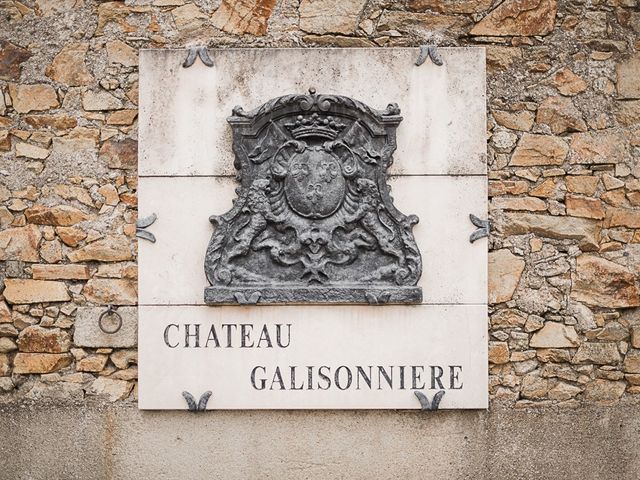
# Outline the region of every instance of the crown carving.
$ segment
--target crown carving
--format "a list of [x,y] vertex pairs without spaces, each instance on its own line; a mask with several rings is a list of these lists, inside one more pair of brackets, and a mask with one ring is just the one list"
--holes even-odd
[[334,140],[346,125],[342,123],[332,116],[321,116],[314,112],[312,115],[306,117],[301,115],[297,115],[295,123],[287,124],[285,126],[291,133],[294,138],[297,139],[312,137],[317,137]]

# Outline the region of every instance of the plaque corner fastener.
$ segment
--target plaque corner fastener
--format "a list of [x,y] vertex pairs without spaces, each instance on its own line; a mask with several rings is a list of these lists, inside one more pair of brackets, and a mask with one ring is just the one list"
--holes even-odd
[[445,395],[445,390],[441,390],[434,394],[431,402],[425,394],[420,391],[414,391],[415,396],[416,396],[420,403],[422,411],[435,411],[439,410],[439,406],[443,396]]
[[154,234],[145,230],[146,228],[150,226],[156,221],[158,217],[156,213],[152,213],[152,214],[146,217],[140,218],[136,221],[136,237],[146,240],[152,243],[156,243],[156,238]]
[[203,64],[209,67],[213,67],[214,65],[213,61],[210,57],[207,50],[205,46],[200,46],[196,47],[192,47],[188,48],[186,60],[182,64],[183,68],[189,68],[195,63],[195,59],[199,57]]
[[438,47],[434,45],[421,45],[419,48],[419,54],[415,62],[415,66],[421,66],[428,59],[426,58],[431,58],[432,62],[437,66],[443,66],[444,62],[438,50]]
[[469,218],[472,224],[478,228],[471,234],[469,238],[469,242],[472,243],[481,238],[489,236],[490,228],[490,219],[483,220],[473,214],[469,214]]
[[207,404],[212,394],[212,391],[207,391],[202,394],[199,399],[197,403],[194,396],[188,391],[183,391],[182,394],[183,397],[187,403],[187,407],[189,411],[193,412],[197,412],[206,411]]

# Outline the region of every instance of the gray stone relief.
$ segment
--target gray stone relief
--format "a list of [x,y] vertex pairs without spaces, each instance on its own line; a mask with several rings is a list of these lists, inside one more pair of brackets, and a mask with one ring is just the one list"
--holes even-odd
[[396,130],[402,119],[398,105],[390,103],[385,110],[377,110],[346,96],[316,94],[311,88],[308,95],[292,94],[272,99],[249,113],[237,106],[228,120],[233,133],[234,164],[240,184],[232,209],[224,215],[210,217],[214,231],[206,253],[205,270],[210,287],[205,288],[205,303],[211,304],[334,303],[421,303],[423,290],[416,286],[422,271],[422,261],[411,230],[419,219],[414,215],[404,215],[393,206],[387,174],[396,146]]

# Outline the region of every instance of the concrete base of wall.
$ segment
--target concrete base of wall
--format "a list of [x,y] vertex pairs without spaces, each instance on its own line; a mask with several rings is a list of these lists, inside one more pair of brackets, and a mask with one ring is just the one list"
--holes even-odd
[[640,405],[635,405],[569,410],[521,411],[517,410],[417,412],[354,411],[212,411],[196,414],[188,412],[141,412],[134,406],[62,406],[40,405],[0,406],[0,478],[9,480],[100,479],[299,479],[498,479],[640,479]]

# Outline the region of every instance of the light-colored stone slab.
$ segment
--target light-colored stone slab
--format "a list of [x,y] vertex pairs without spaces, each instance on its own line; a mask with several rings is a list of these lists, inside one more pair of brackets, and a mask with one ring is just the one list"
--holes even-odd
[[[155,213],[159,216],[157,221],[146,229],[155,235],[157,242],[139,241],[139,305],[203,304],[203,291],[207,284],[204,272],[204,254],[213,229],[208,220],[209,216],[222,214],[230,208],[237,184],[232,178],[205,177],[139,178],[139,210],[142,217]],[[419,284],[423,289],[423,302],[427,304],[487,304],[487,250],[486,237],[470,244],[469,236],[476,228],[469,220],[470,212],[481,218],[486,218],[486,177],[405,176],[392,178],[391,183],[395,204],[402,213],[419,215],[420,221],[414,228],[415,237],[423,258],[423,273]]]
[[[137,346],[137,308],[131,307],[121,307],[117,309],[117,313],[122,317],[122,326],[118,332],[111,334],[104,333],[100,328],[98,323],[100,315],[105,311],[105,307],[80,307],[77,311],[75,322],[74,340],[74,344],[80,347],[101,348],[105,347],[116,348],[129,348]],[[105,318],[105,324],[107,329],[114,328],[111,319]]]
[[[488,404],[486,306],[422,306],[366,306],[327,307],[323,306],[239,307],[140,307],[140,337],[144,339],[139,348],[139,408],[144,409],[186,409],[182,391],[190,392],[197,400],[206,391],[213,392],[207,409],[413,409],[421,407],[413,391],[420,390],[431,400],[436,392],[444,390],[440,408],[486,408]],[[292,389],[291,366],[296,366],[294,385],[303,389]],[[358,369],[359,365],[370,378],[371,388]],[[273,346],[269,349],[264,332],[265,327]],[[280,343],[276,339],[277,325],[281,325]],[[384,367],[391,383],[384,378],[379,367]],[[330,383],[319,375],[321,366],[327,366],[320,372],[330,378]],[[282,384],[276,376],[276,366],[281,370]],[[217,335],[219,347],[213,339],[212,326]],[[309,367],[313,367],[309,390]],[[348,372],[352,375],[349,385]]]
[[398,129],[398,146],[391,172],[395,174],[486,174],[485,50],[481,47],[439,49],[445,64],[437,67],[429,60],[419,67],[414,64],[419,52],[419,48],[347,49],[213,49],[208,51],[215,65],[210,69],[197,60],[190,68],[182,68],[186,50],[142,50],[140,55],[139,172],[140,176],[175,175],[234,175],[230,128],[226,121],[234,106],[239,105],[250,111],[273,97],[292,93],[306,93],[311,86],[320,92],[350,96],[378,109],[384,109],[388,103],[399,103],[404,118]]

